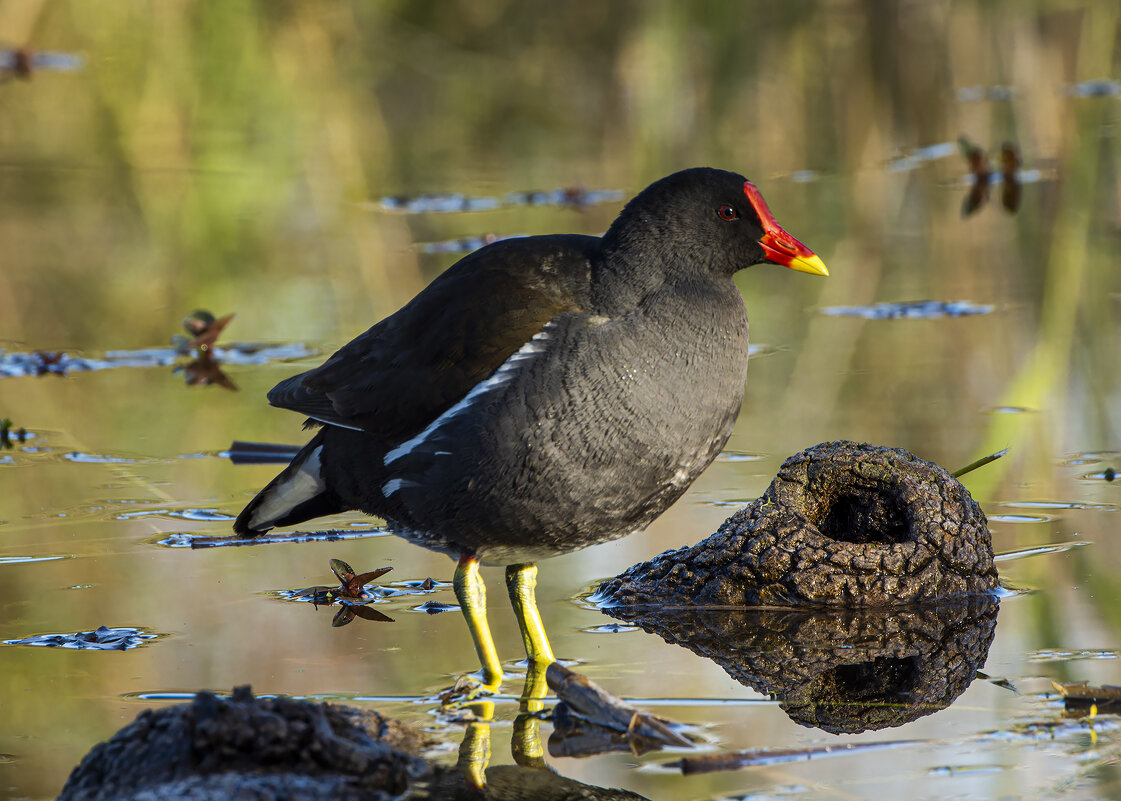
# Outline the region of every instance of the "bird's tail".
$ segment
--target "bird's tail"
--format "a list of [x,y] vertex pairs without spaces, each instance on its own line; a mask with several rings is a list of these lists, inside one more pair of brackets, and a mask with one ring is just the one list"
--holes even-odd
[[242,536],[252,536],[262,534],[275,527],[293,525],[310,519],[344,511],[348,508],[328,486],[322,475],[323,436],[321,431],[292,459],[290,464],[263,489],[255,497],[239,514],[233,525],[234,532]]

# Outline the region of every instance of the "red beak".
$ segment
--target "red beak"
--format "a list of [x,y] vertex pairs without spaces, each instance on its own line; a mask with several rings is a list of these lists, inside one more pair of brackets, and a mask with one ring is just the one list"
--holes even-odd
[[778,224],[759,191],[751,182],[744,182],[744,193],[761,222],[765,233],[758,242],[770,262],[799,271],[828,277],[829,272],[822,260],[811,250],[789,234]]

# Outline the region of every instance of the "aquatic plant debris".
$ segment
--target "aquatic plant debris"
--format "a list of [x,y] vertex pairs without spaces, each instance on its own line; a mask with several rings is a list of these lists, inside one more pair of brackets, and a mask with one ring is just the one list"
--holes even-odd
[[317,609],[320,604],[327,605],[340,604],[340,608],[332,620],[332,627],[340,627],[346,625],[356,618],[360,618],[376,622],[395,622],[392,618],[366,605],[384,596],[384,593],[368,591],[365,585],[393,569],[389,566],[357,575],[344,560],[331,558],[330,567],[341,583],[338,587],[314,586],[292,591],[283,591],[277,594],[288,600],[298,600],[312,603]]
[[72,633],[37,635],[20,639],[4,640],[5,644],[64,648],[80,650],[129,650],[161,636],[141,628],[122,627],[116,628],[101,626],[92,631]]
[[959,148],[966,160],[973,180],[971,187],[963,201],[961,213],[962,217],[968,217],[980,209],[988,200],[991,175],[987,157],[984,150],[964,136],[959,136]]
[[968,164],[970,171],[967,182],[969,189],[962,203],[962,218],[969,217],[979,210],[988,201],[990,185],[1001,184],[1001,205],[1010,213],[1015,213],[1019,208],[1022,192],[1021,184],[1025,182],[1021,179],[1025,174],[1020,171],[1021,159],[1018,147],[1010,142],[1003,142],[1000,148],[1001,161],[999,174],[992,171],[985,150],[962,135],[959,139],[959,147]]
[[1022,162],[1019,150],[1015,145],[1009,142],[1001,144],[1001,175],[1003,179],[1001,183],[1002,191],[1001,198],[1002,206],[1010,213],[1015,213],[1019,208],[1022,192],[1022,183],[1020,179]]
[[333,628],[345,626],[355,619],[359,618],[375,622],[395,622],[395,620],[377,610],[360,603],[346,602],[340,602],[341,606],[333,618],[331,624]]
[[236,315],[232,313],[226,315],[221,318],[217,318],[208,310],[198,309],[186,316],[182,322],[183,328],[194,338],[188,339],[179,335],[173,337],[172,342],[182,354],[192,350],[207,351],[213,349],[217,339]]
[[431,615],[438,614],[449,611],[454,611],[460,609],[458,605],[434,601],[428,601],[418,606],[413,608],[412,611],[421,612]]
[[342,584],[338,587],[328,590],[328,594],[338,598],[363,601],[374,597],[366,591],[365,585],[377,578],[391,571],[393,567],[386,567],[359,574],[347,563],[341,559],[333,558],[329,560],[331,569]]
[[833,306],[820,309],[821,314],[828,316],[848,316],[874,320],[885,319],[932,319],[946,317],[961,317],[988,314],[995,310],[995,306],[988,304],[975,304],[969,301],[931,301],[895,302],[887,302],[863,306]]
[[28,436],[27,430],[23,427],[13,430],[13,424],[10,418],[4,418],[0,420],[0,449],[11,449],[15,446],[12,440],[13,434],[17,443],[23,444],[26,440]]

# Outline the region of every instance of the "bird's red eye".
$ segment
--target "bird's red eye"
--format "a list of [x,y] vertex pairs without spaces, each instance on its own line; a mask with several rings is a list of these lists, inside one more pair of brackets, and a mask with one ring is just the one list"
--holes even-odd
[[729,221],[739,218],[739,214],[735,208],[730,205],[722,205],[717,209],[717,213],[722,220]]

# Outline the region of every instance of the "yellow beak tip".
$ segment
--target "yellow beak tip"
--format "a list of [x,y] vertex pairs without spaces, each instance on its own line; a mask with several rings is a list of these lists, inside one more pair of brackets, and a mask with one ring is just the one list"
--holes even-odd
[[810,274],[828,277],[829,273],[828,269],[822,260],[816,255],[804,257],[795,257],[787,266],[791,269]]

